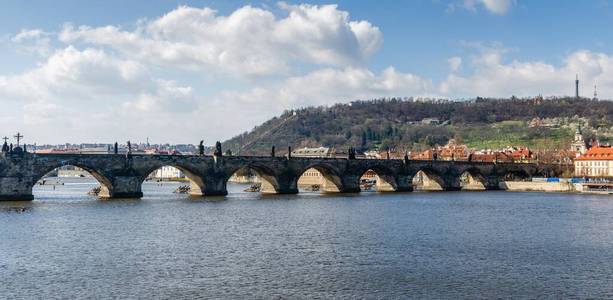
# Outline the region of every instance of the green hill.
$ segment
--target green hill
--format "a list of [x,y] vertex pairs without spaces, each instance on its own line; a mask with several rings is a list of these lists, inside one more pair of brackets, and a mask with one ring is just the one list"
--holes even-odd
[[281,154],[287,146],[302,147],[326,146],[342,149],[354,146],[361,150],[376,149],[403,149],[416,150],[444,144],[452,138],[476,148],[496,148],[512,145],[522,145],[537,149],[566,148],[570,142],[576,127],[581,127],[588,138],[595,136],[603,142],[611,142],[613,119],[613,101],[597,101],[586,99],[563,98],[549,99],[477,99],[469,101],[410,101],[392,98],[338,104],[331,107],[310,107],[288,111],[246,132],[224,142],[224,148],[238,154],[268,154],[272,145],[276,145]]

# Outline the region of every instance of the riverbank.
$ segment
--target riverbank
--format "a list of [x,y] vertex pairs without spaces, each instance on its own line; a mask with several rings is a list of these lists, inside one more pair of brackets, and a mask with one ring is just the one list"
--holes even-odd
[[500,188],[509,191],[514,191],[547,192],[574,192],[575,189],[572,183],[568,182],[549,182],[541,181],[537,182],[533,181],[506,181],[500,183]]
[[518,181],[507,181],[500,183],[500,188],[507,191],[514,192],[547,192],[570,193],[580,193],[604,195],[613,194],[613,183],[575,183],[568,181],[553,182],[539,181],[532,181],[528,182]]

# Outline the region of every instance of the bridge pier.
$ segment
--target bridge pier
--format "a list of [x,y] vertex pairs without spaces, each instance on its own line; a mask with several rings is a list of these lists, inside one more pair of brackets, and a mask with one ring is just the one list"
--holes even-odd
[[196,193],[190,193],[191,195],[196,196],[225,196],[228,194],[227,189],[227,180],[225,175],[221,174],[222,175],[216,174],[211,175],[204,178],[204,186],[200,186]]
[[101,184],[101,190],[98,196],[105,199],[124,199],[141,198],[143,197],[142,188],[142,181],[140,176],[116,176],[112,178],[112,186],[106,186],[103,184]]
[[271,183],[263,179],[262,184],[262,188],[261,192],[264,193],[289,194],[296,194],[299,192],[298,187],[298,178],[295,174],[287,173],[288,172],[280,174],[276,178],[276,188],[270,184]]
[[361,192],[360,183],[361,174],[359,175],[349,175],[341,176],[341,178],[342,184],[339,190],[340,193],[357,193]]
[[487,190],[499,190],[501,189],[500,185],[501,181],[500,178],[496,177],[489,177],[485,178],[485,183],[484,183],[486,191]]
[[32,192],[32,184],[30,184],[31,179],[30,181],[22,177],[0,177],[0,201],[30,201],[34,199]]
[[395,191],[398,192],[412,192],[414,189],[412,182],[413,177],[409,175],[398,175],[395,180],[396,180],[396,187]]

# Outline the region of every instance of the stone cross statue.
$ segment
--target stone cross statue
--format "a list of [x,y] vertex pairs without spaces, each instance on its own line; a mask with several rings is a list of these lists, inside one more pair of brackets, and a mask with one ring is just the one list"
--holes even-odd
[[16,138],[17,142],[17,147],[19,147],[19,145],[21,138],[25,137],[18,132],[14,137]]
[[215,147],[214,155],[220,157],[222,156],[222,147],[220,142],[218,141],[217,140]]
[[198,147],[199,151],[199,155],[202,156],[204,155],[204,147],[203,142],[204,144],[203,140],[201,140]]

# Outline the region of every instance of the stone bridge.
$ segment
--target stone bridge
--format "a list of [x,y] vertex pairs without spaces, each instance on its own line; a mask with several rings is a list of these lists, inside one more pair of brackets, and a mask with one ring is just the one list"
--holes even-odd
[[521,163],[491,163],[456,161],[431,161],[390,159],[359,159],[237,156],[202,156],[115,154],[35,154],[24,152],[20,153],[3,153],[0,157],[0,200],[33,200],[32,188],[46,174],[56,168],[69,165],[81,168],[92,174],[101,184],[100,198],[138,198],[143,196],[141,185],[150,173],[164,166],[173,166],[184,172],[191,182],[191,194],[198,196],[214,196],[227,194],[226,186],[229,178],[240,168],[251,168],[262,180],[262,193],[292,194],[298,193],[297,179],[308,169],[313,168],[322,173],[324,180],[323,191],[329,192],[352,193],[360,191],[360,177],[368,170],[372,170],[378,174],[377,191],[413,191],[413,179],[420,170],[437,183],[445,190],[459,190],[463,188],[462,175],[467,174],[482,184],[485,189],[494,190],[499,188],[499,183],[505,179],[530,178],[534,176],[559,176],[564,170],[564,166]]

